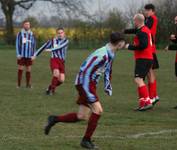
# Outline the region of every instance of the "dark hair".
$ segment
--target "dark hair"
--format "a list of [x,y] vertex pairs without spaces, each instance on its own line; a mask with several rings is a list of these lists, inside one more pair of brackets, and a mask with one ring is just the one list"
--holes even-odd
[[110,43],[114,45],[118,44],[119,42],[124,40],[124,38],[123,34],[122,34],[118,32],[112,32],[110,35]]
[[145,8],[143,9],[155,11],[155,6],[154,5],[150,3],[151,4],[147,4],[143,7]]
[[55,30],[57,31],[59,30],[63,30],[64,32],[64,28],[63,27],[59,27]]
[[27,20],[25,20],[21,23],[24,24],[28,22],[30,23],[30,21],[26,19]]

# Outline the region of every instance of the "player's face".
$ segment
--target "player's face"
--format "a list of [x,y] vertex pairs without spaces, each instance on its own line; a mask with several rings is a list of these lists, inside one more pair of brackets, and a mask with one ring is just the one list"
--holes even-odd
[[64,30],[58,30],[57,32],[57,36],[62,39],[66,38],[65,37],[65,33]]
[[135,17],[134,19],[134,26],[137,28],[139,26],[139,22]]
[[125,41],[120,41],[117,45],[117,49],[122,49],[125,45]]
[[29,30],[30,28],[30,22],[26,22],[23,24],[23,28],[26,30]]
[[144,12],[145,17],[150,17],[153,13],[153,12],[150,8],[150,10],[145,9]]
[[177,26],[177,15],[175,18],[175,23]]

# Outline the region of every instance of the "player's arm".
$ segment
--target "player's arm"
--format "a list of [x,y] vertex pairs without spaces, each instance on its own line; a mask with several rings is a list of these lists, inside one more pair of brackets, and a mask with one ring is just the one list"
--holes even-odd
[[124,34],[136,34],[137,33],[137,29],[135,28],[131,28],[133,29],[126,29],[124,30]]
[[132,51],[137,50],[141,51],[147,48],[148,46],[148,37],[147,33],[143,32],[139,32],[138,31],[137,36],[139,40],[139,45],[133,45],[135,44],[130,45],[132,44],[128,45],[128,49],[130,50],[134,50]]
[[60,44],[58,47],[52,48],[51,47],[50,51],[56,51],[68,46],[69,40],[67,38],[64,43]]
[[106,93],[110,96],[112,95],[112,88],[111,84],[112,74],[112,61],[111,61],[106,68],[104,75],[104,89]]
[[20,48],[21,50],[21,32],[19,32],[16,37],[16,55],[19,60],[21,57],[21,53]]
[[177,44],[172,44],[168,46],[168,50],[177,51]]
[[34,53],[34,57],[38,56],[46,49],[50,48],[52,46],[52,42],[53,41],[49,40],[44,44]]
[[33,34],[32,41],[32,56],[34,56],[34,52],[36,51],[36,39],[34,35]]

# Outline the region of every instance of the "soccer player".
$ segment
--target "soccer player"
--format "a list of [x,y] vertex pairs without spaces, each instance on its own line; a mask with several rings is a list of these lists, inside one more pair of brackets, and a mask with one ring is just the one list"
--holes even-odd
[[46,50],[51,52],[51,56],[50,63],[51,70],[53,74],[52,81],[51,79],[51,83],[48,87],[46,91],[46,94],[49,95],[53,95],[55,92],[56,87],[60,86],[64,81],[65,79],[65,62],[66,54],[68,46],[68,42],[69,42],[65,35],[65,32],[63,28],[58,28],[56,31],[56,36],[50,40],[49,40],[40,48],[35,52],[33,60],[34,59],[43,51]]
[[145,16],[145,24],[150,30],[152,35],[153,49],[153,63],[152,67],[149,72],[147,78],[148,76],[148,83],[149,91],[149,95],[153,102],[153,104],[155,104],[160,100],[158,95],[157,92],[157,82],[156,78],[155,69],[158,69],[159,67],[159,65],[156,53],[156,34],[158,22],[158,19],[155,14],[155,6],[152,4],[147,4],[146,6],[145,4],[144,10],[145,8],[144,12]]
[[146,27],[144,23],[145,19],[143,15],[144,14],[136,14],[134,17],[134,21],[135,29],[128,29],[124,31],[126,35],[127,34],[132,33],[136,33],[136,35],[134,38],[134,44],[126,44],[125,48],[130,49],[128,50],[134,51],[135,61],[136,61],[135,70],[135,83],[136,83],[138,87],[139,101],[139,108],[136,110],[143,111],[152,108],[152,103],[150,98],[149,95],[148,89],[144,81],[144,80],[148,73],[151,67],[153,62],[152,47],[152,42],[151,31]]
[[[172,44],[171,44],[165,49],[170,50],[177,51],[177,33],[176,34],[172,34],[170,37],[170,40],[174,43]],[[175,66],[175,70],[176,80],[177,78],[177,53],[176,51],[176,55]],[[175,18],[175,25],[177,26],[177,15]],[[174,109],[177,109],[177,106],[175,106]],[[177,31],[177,27],[176,27],[176,31]]]
[[112,69],[112,65],[117,49],[121,49],[124,45],[125,44],[124,39],[120,33],[116,32],[110,35],[110,42],[105,46],[95,51],[85,60],[81,66],[76,78],[75,85],[78,92],[79,98],[78,96],[77,104],[79,105],[79,109],[78,112],[71,113],[67,113],[63,115],[55,116],[49,116],[48,118],[48,122],[45,128],[45,135],[49,134],[51,128],[58,122],[69,123],[73,122],[74,123],[79,121],[84,120],[88,121],[87,130],[86,128],[85,134],[80,144],[81,144],[82,147],[90,149],[94,149],[95,147],[96,146],[92,143],[91,138],[97,126],[99,120],[103,111],[103,109],[96,92],[96,88],[99,81],[101,75],[104,74],[104,90],[110,97],[112,94],[111,77]]
[[35,38],[33,33],[30,29],[30,22],[27,20],[25,20],[22,25],[23,25],[23,27],[19,33],[17,34],[16,41],[16,52],[18,68],[18,79],[17,88],[21,87],[22,74],[23,74],[24,67],[26,67],[26,86],[27,88],[31,88],[31,71],[32,61],[32,57],[34,54],[35,49],[36,47],[36,43]]

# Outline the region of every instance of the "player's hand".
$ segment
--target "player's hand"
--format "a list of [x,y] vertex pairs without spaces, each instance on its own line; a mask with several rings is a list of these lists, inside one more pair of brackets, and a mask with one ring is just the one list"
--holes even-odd
[[17,56],[17,58],[19,61],[22,57],[21,56]]
[[176,40],[176,37],[173,33],[170,37],[171,40]]
[[51,52],[51,50],[49,49],[45,49],[46,52]]
[[112,96],[112,88],[110,84],[106,86],[104,90],[105,92],[106,93],[110,96]]
[[167,51],[168,51],[169,47],[170,46],[166,46],[164,50]]
[[125,45],[125,49],[129,49],[128,48],[130,44],[128,43],[126,44]]
[[36,56],[33,56],[31,58],[33,62],[36,58]]

